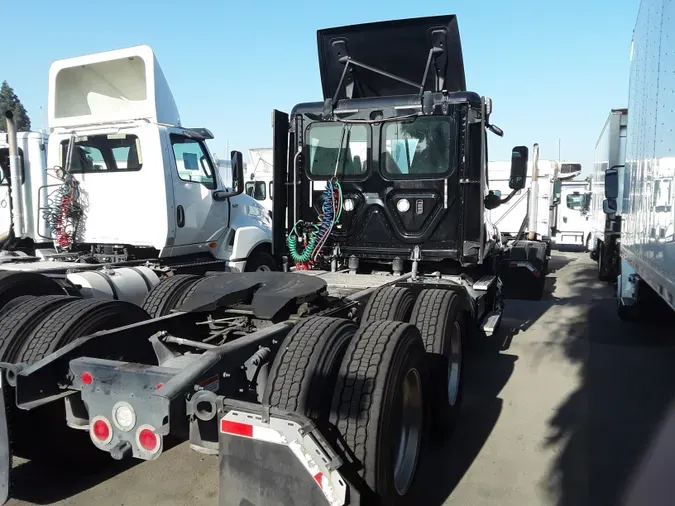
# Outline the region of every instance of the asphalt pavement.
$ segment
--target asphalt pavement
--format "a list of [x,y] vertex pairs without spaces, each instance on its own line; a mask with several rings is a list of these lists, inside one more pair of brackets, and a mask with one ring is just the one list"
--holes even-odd
[[[418,504],[475,506],[492,505],[604,506],[618,504],[675,396],[675,335],[672,318],[650,324],[624,323],[616,318],[612,285],[597,281],[596,266],[585,253],[553,251],[544,301],[509,300],[498,338],[473,347],[466,360],[463,416],[451,440],[425,451],[417,485],[421,497]],[[50,504],[81,506],[144,505],[197,506],[218,504],[218,459],[193,452],[186,443],[169,449],[155,462],[114,462],[101,452],[101,458],[74,466],[55,465],[39,466],[31,462],[16,462],[11,505]]]

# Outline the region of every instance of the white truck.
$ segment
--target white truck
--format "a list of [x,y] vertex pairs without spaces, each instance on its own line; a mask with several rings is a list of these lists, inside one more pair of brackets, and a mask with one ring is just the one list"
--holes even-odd
[[628,109],[616,108],[611,110],[596,144],[594,155],[594,170],[591,182],[591,202],[589,208],[589,221],[590,227],[588,242],[591,258],[598,262],[598,279],[605,281],[614,281],[618,275],[619,267],[619,252],[624,198],[615,198],[615,206],[610,214],[606,214],[603,208],[603,202],[607,196],[605,192],[605,178],[608,173],[610,182],[617,185],[617,189],[610,189],[610,193],[617,192],[620,196],[629,187],[624,178],[628,175],[625,169],[626,147],[628,116]]
[[551,234],[555,246],[572,247],[585,247],[587,244],[586,240],[589,234],[589,215],[587,210],[589,201],[589,183],[585,181],[566,180],[561,182],[560,189],[560,201],[555,213],[555,222],[551,225],[555,232]]
[[604,211],[611,216],[621,211],[620,269],[617,285],[618,315],[623,319],[635,319],[648,315],[650,310],[660,307],[662,301],[671,309],[675,309],[675,239],[673,229],[675,218],[675,193],[672,188],[675,175],[675,141],[672,132],[675,127],[675,59],[664,49],[670,46],[675,33],[675,25],[671,22],[675,12],[675,0],[642,0],[640,7],[631,45],[625,178],[623,192],[618,171],[606,171]]
[[[140,46],[54,62],[49,71],[49,134],[15,133],[10,112],[5,145],[0,143],[0,153],[6,153],[3,165],[4,180],[0,192],[0,237],[6,238],[0,258],[0,304],[22,295],[75,294],[124,300],[142,304],[145,296],[163,274],[184,274],[175,282],[209,271],[277,270],[278,266],[271,255],[271,221],[264,208],[239,190],[226,188],[204,141],[214,137],[206,128],[182,128],[178,110],[157,60],[149,46]],[[243,179],[241,153],[233,152],[232,179]]]

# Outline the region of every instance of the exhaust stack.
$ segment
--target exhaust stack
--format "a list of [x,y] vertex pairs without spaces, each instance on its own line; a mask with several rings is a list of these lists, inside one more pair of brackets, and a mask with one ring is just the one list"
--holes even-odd
[[14,120],[14,115],[10,110],[4,113],[6,119],[9,150],[9,156],[11,180],[12,221],[15,238],[19,239],[24,237],[25,232],[23,210],[23,197],[21,185],[21,161],[19,156],[17,134],[16,126]]

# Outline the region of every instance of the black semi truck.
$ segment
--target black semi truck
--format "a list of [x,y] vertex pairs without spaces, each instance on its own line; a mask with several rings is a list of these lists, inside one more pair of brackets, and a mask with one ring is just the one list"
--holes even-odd
[[[274,255],[282,272],[210,273],[202,277],[168,277],[151,291],[144,307],[153,307],[153,319],[140,307],[118,301],[86,300],[63,296],[25,297],[4,308],[0,318],[0,365],[5,371],[0,422],[0,472],[5,499],[10,493],[11,456],[64,458],[78,453],[68,434],[80,435],[114,458],[158,459],[169,437],[188,440],[195,450],[219,456],[220,504],[395,505],[411,499],[422,447],[433,439],[448,438],[457,422],[462,399],[464,349],[470,339],[484,339],[497,331],[504,306],[503,281],[536,291],[544,275],[545,249],[540,242],[519,241],[506,248],[484,212],[510,199],[525,183],[528,148],[514,147],[509,197],[487,189],[487,136],[503,132],[491,123],[492,101],[466,89],[457,19],[453,15],[334,28],[317,32],[324,101],[297,105],[290,114],[274,111]],[[243,190],[241,154],[233,151],[233,180]],[[31,434],[48,423],[51,437],[37,442]]]

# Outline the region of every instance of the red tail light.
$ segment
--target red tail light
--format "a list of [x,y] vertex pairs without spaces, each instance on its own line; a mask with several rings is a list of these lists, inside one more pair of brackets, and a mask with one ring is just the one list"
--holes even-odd
[[93,381],[93,377],[91,373],[87,372],[83,372],[81,376],[81,381],[86,385],[90,385]]
[[140,449],[146,452],[153,454],[160,450],[162,441],[161,436],[155,434],[154,427],[147,425],[141,425],[136,432],[136,441]]
[[113,433],[111,424],[104,416],[95,416],[90,423],[90,435],[93,441],[101,445],[108,445],[112,439]]

